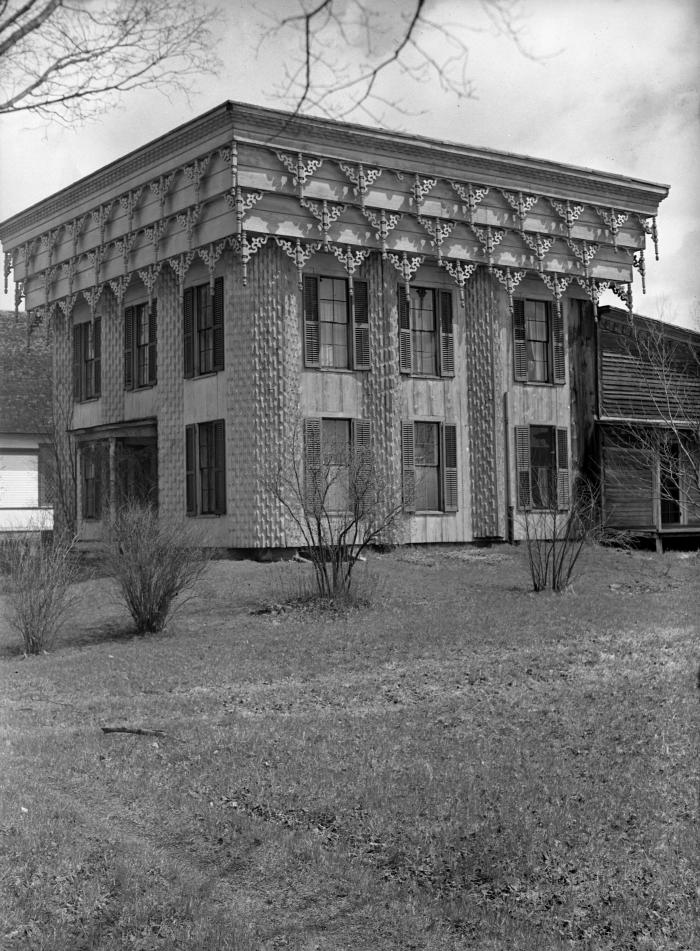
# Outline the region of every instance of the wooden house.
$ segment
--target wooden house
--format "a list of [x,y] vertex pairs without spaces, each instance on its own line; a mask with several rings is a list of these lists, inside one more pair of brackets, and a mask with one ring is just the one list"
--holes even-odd
[[599,313],[596,342],[598,375],[597,400],[597,455],[600,465],[603,513],[606,524],[635,534],[655,536],[660,550],[664,539],[681,536],[700,536],[700,333],[630,314],[618,308],[602,307]]
[[646,237],[656,242],[656,214],[667,187],[558,163],[227,102],[0,224],[6,270],[33,321],[50,323],[54,339],[55,400],[70,416],[62,451],[79,462],[75,520],[82,539],[98,539],[120,499],[134,493],[157,501],[161,512],[181,525],[196,519],[214,548],[281,548],[299,541],[266,484],[265,473],[288,453],[292,431],[303,428],[306,454],[338,440],[370,449],[381,483],[405,498],[399,537],[406,542],[463,542],[520,535],[519,512],[568,506],[571,482],[585,450],[595,369],[593,339],[585,339],[585,321],[609,287],[630,304],[634,268],[644,272]]

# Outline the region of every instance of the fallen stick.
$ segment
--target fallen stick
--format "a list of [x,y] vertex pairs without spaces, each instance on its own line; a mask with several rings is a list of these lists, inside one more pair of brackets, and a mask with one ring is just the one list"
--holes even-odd
[[150,736],[163,736],[165,735],[164,731],[134,727],[112,726],[102,726],[101,729],[103,733],[125,733]]

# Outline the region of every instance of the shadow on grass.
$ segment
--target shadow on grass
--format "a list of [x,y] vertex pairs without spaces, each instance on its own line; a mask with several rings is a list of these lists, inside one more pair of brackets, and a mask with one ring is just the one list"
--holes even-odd
[[[159,635],[138,635],[132,622],[123,618],[119,619],[111,619],[100,624],[85,628],[70,627],[64,630],[43,654],[56,654],[68,648],[96,646],[112,642],[126,642]],[[15,639],[0,645],[0,659],[11,659],[23,655],[21,641],[18,634]]]

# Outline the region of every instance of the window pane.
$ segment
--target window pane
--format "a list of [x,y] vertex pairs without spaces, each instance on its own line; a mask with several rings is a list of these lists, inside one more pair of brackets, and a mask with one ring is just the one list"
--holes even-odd
[[342,511],[347,509],[349,493],[350,424],[348,419],[323,419],[321,440],[322,450],[322,494],[325,490],[325,507],[327,511]]
[[413,373],[432,375],[437,374],[437,340],[435,314],[435,293],[432,289],[412,287],[410,291],[410,314],[412,334],[413,368]]
[[348,368],[348,308],[347,285],[346,279],[319,277],[319,311],[321,346],[320,362],[323,367]]
[[416,480],[415,499],[416,509],[420,511],[435,511],[440,509],[439,450],[439,425],[435,423],[416,422],[414,426],[414,453]]
[[553,427],[530,426],[530,461],[531,467],[532,501],[534,508],[547,508],[554,503],[556,496],[556,481],[557,477],[556,468],[555,431]]
[[528,379],[537,382],[547,382],[550,378],[550,313],[549,304],[545,301],[525,300],[526,333],[528,357]]

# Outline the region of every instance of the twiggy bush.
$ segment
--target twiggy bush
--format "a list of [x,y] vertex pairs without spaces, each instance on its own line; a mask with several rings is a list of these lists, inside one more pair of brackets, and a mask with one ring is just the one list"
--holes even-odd
[[25,654],[39,654],[52,646],[75,600],[71,587],[77,579],[79,569],[71,543],[54,542],[44,545],[36,535],[26,534],[6,539],[0,547],[0,573],[5,575],[10,611],[9,623],[21,637]]
[[163,630],[177,596],[194,585],[201,576],[207,561],[194,532],[183,531],[159,519],[157,511],[149,505],[138,502],[129,502],[120,511],[112,524],[105,559],[106,568],[117,584],[139,634],[154,633]]

